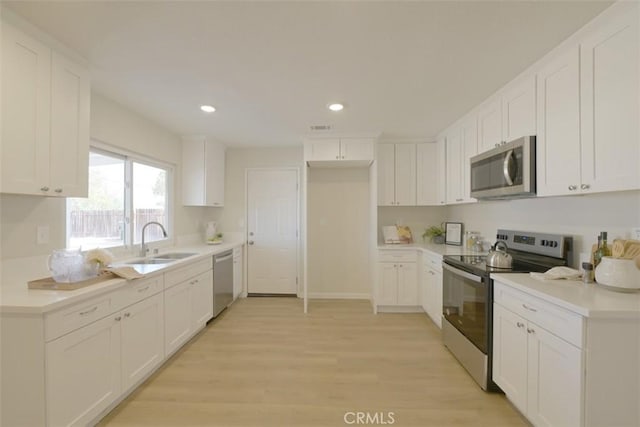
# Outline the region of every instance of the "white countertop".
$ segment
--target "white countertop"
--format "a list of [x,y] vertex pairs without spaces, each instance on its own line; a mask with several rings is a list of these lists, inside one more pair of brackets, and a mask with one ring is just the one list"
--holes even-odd
[[463,246],[458,246],[442,244],[424,243],[415,243],[411,244],[379,244],[377,249],[392,250],[413,249],[425,251],[441,256],[448,255],[483,255],[487,252],[479,252],[470,250]]
[[[77,302],[115,290],[128,284],[124,279],[116,278],[72,291],[56,291],[50,290],[28,289],[27,281],[42,278],[36,277],[25,279],[25,273],[13,276],[3,277],[3,282],[0,288],[0,313],[45,313],[59,308],[71,303]],[[207,245],[203,244],[190,246],[167,248],[162,250],[160,254],[149,255],[148,258],[159,257],[162,253],[183,252],[195,253],[196,255],[166,264],[135,265],[138,271],[148,277],[163,273],[183,266],[188,263],[229,250],[242,245],[243,242],[225,243],[217,245]],[[125,259],[116,261],[113,265],[120,265],[128,261]]]
[[525,273],[495,273],[490,275],[494,280],[498,281],[562,307],[586,317],[629,318],[640,318],[640,293],[625,293],[613,291],[594,284],[585,285],[580,281],[556,280],[538,280]]

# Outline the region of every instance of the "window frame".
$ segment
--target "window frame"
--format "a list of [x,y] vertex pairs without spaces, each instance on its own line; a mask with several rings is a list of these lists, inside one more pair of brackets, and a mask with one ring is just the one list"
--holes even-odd
[[[133,213],[133,164],[136,163],[165,170],[167,174],[166,181],[166,201],[165,205],[167,221],[164,225],[168,234],[167,238],[145,243],[149,248],[159,248],[173,246],[176,240],[174,228],[174,209],[175,187],[174,183],[175,165],[137,153],[117,147],[112,146],[92,139],[88,151],[116,158],[123,159],[125,164],[124,179],[124,217],[125,221],[123,245],[110,247],[108,249],[116,254],[130,251],[136,247],[140,247],[140,243],[135,243]],[[65,246],[69,249],[70,211],[68,201],[65,205]]]

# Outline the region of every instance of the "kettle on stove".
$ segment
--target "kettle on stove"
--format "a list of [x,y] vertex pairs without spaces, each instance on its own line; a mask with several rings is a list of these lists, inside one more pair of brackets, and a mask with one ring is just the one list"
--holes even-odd
[[487,255],[486,260],[486,265],[490,267],[508,269],[512,268],[512,264],[513,260],[512,256],[507,252],[507,247],[506,243],[502,241],[496,242]]

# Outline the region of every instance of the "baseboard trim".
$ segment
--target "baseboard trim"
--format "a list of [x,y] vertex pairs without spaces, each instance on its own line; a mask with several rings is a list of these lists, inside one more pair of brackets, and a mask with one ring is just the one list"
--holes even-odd
[[377,308],[377,312],[382,313],[425,313],[421,306],[390,306],[378,305]]
[[370,294],[364,293],[323,293],[319,292],[317,293],[308,293],[308,298],[311,299],[355,299],[370,300]]

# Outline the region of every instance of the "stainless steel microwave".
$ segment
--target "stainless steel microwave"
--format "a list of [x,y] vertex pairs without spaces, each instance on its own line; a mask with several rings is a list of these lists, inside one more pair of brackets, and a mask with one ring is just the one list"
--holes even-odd
[[501,199],[531,197],[536,195],[536,136],[525,136],[472,157],[470,161],[471,197],[478,199]]

